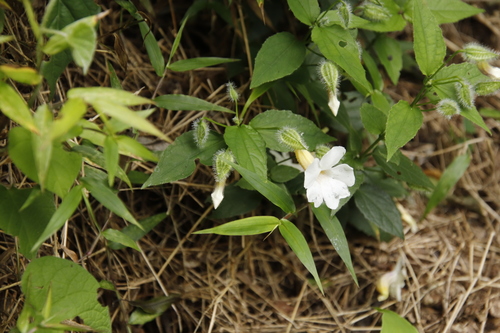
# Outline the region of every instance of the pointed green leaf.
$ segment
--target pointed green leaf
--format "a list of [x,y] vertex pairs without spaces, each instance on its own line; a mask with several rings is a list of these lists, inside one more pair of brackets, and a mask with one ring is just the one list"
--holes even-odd
[[139,96],[127,91],[106,87],[89,87],[87,88],[73,88],[68,91],[68,98],[80,98],[89,104],[93,104],[95,100],[96,101],[103,101],[114,104],[126,106],[132,106],[144,104],[151,104],[153,103],[150,99]]
[[7,189],[0,185],[0,229],[10,235],[19,237],[19,249],[21,253],[29,259],[34,258],[40,245],[36,246],[39,237],[48,224],[55,211],[52,194],[48,192],[42,193],[35,197],[30,205],[21,210],[27,200],[35,189],[28,189],[18,190],[15,188]]
[[110,82],[111,88],[121,90],[123,90],[120,79],[118,77],[115,70],[110,61],[106,60],[106,62],[110,77]]
[[266,145],[260,134],[251,127],[247,125],[240,126],[232,126],[226,128],[224,136],[225,141],[235,157],[237,162],[244,167],[249,170],[264,178],[267,176],[267,164]]
[[121,200],[111,189],[96,179],[87,177],[82,177],[81,181],[85,188],[91,193],[94,198],[98,201],[105,207],[118,216],[141,228],[141,226],[128,210],[124,203]]
[[381,333],[403,333],[401,332],[410,333],[418,333],[420,332],[405,319],[396,313],[389,310],[385,309],[376,308],[377,311],[383,314],[382,317],[382,326]]
[[259,51],[255,60],[255,67],[250,88],[252,89],[270,81],[274,81],[291,74],[300,67],[305,57],[306,51],[306,47],[290,33],[286,32],[281,32],[269,37],[264,43]]
[[360,109],[361,118],[364,126],[367,131],[375,135],[378,135],[384,132],[387,120],[387,116],[380,110],[376,107],[372,105],[367,103],[363,103]]
[[108,184],[111,188],[114,183],[114,178],[116,174],[118,166],[119,160],[118,144],[114,137],[110,136],[107,136],[104,143],[104,152],[105,164],[106,170],[108,174]]
[[446,47],[442,33],[442,32],[434,16],[430,10],[425,0],[412,0],[413,4],[413,10],[414,46],[416,60],[422,73],[427,76],[434,74],[436,71],[443,63],[444,58],[446,54]]
[[120,244],[134,249],[140,252],[141,251],[140,249],[134,240],[132,240],[129,236],[122,232],[118,230],[112,229],[106,229],[106,230],[102,232],[102,236],[108,240],[108,241]]
[[170,145],[163,152],[157,165],[150,177],[143,186],[143,188],[150,186],[162,184],[171,182],[186,178],[195,170],[195,160],[200,159],[203,164],[211,165],[213,156],[217,151],[226,147],[222,136],[212,131],[210,132],[205,146],[201,149],[197,146],[194,140],[194,136],[192,131],[184,133],[180,136]]
[[365,217],[368,220],[376,225],[383,230],[391,234],[404,239],[402,223],[401,217],[399,212],[391,198],[387,193],[372,185],[365,183],[359,189],[354,196],[356,205]]
[[433,0],[427,2],[430,9],[435,17],[438,24],[450,23],[454,23],[477,14],[484,12],[484,9],[478,8],[468,4],[460,0]]
[[269,82],[261,85],[252,90],[250,95],[245,103],[241,115],[245,114],[250,105],[258,98],[265,93],[273,86],[274,82]]
[[0,65],[0,77],[5,76],[15,81],[22,83],[31,85],[35,85],[41,82],[42,77],[35,69],[28,67],[17,67],[6,65]]
[[[64,198],[73,184],[80,171],[82,161],[80,155],[75,153],[64,150],[60,144],[56,142],[52,149],[52,156],[49,167],[47,172],[46,187],[49,191],[56,193],[60,197]],[[38,182],[38,173],[35,165],[34,149],[32,140],[32,136],[36,135],[21,127],[11,128],[9,135],[9,154],[15,164],[25,174],[34,181]]]
[[141,160],[156,162],[158,161],[158,157],[152,152],[145,147],[136,140],[128,136],[120,135],[122,136],[116,136],[115,138],[119,153],[125,155]]
[[306,240],[298,228],[294,224],[287,220],[282,219],[279,227],[279,231],[293,251],[297,256],[302,263],[313,276],[319,289],[324,293],[323,287],[317,271],[315,263],[311,252]]
[[[136,226],[131,224],[122,229],[121,232],[135,242],[142,238],[158,224],[166,219],[167,215],[168,214],[162,213],[155,215],[139,221],[139,223],[143,229],[141,229]],[[109,239],[107,239],[111,242],[108,242],[108,247],[114,250],[118,250],[126,247],[120,243],[114,242]]]
[[466,154],[457,157],[447,168],[443,173],[430,197],[428,202],[424,213],[423,218],[444,199],[450,191],[460,179],[467,169],[470,163],[471,159],[470,154]]
[[460,114],[461,115],[483,129],[488,133],[491,135],[491,131],[486,124],[476,108],[475,107],[473,108],[467,109],[463,109]]
[[46,104],[41,104],[38,108],[35,114],[34,119],[39,132],[38,134],[31,135],[34,156],[37,173],[37,178],[43,191],[44,190],[48,171],[52,156],[53,144],[50,136],[50,132],[52,127],[53,117],[52,113]]
[[278,218],[271,216],[255,216],[253,217],[245,218],[226,223],[219,226],[194,232],[194,234],[207,234],[234,235],[253,235],[272,232],[280,223],[280,220]]
[[217,111],[224,112],[233,113],[235,112],[229,109],[206,101],[195,97],[184,95],[177,95],[163,95],[153,99],[157,106],[170,110],[174,110],[213,111]]
[[265,141],[268,148],[283,152],[291,151],[291,149],[280,142],[277,136],[277,131],[286,127],[292,128],[301,133],[305,142],[311,150],[315,149],[317,145],[324,144],[335,140],[334,138],[323,133],[313,122],[306,118],[290,111],[278,110],[269,110],[258,115],[250,121],[250,126],[258,132]]
[[225,63],[234,62],[241,60],[239,59],[226,58],[212,57],[197,57],[199,58],[194,58],[176,61],[177,62],[171,63],[168,67],[169,70],[181,72],[193,70],[206,67],[213,66]]
[[130,316],[128,323],[130,325],[142,325],[156,318],[165,312],[171,305],[179,300],[180,295],[176,294],[171,294],[168,296],[163,296],[155,297],[149,300],[144,301],[142,300],[133,301],[129,301],[130,304],[137,307]]
[[389,175],[398,180],[404,181],[409,184],[425,188],[432,189],[434,186],[422,169],[413,162],[407,157],[403,155],[400,151],[396,151],[391,161],[387,161],[387,151],[385,146],[378,146],[374,152],[373,156],[378,165]]
[[316,209],[311,203],[311,208],[314,214],[320,223],[326,235],[345,264],[351,274],[353,279],[356,283],[358,285],[357,279],[352,262],[348,243],[346,238],[345,233],[340,222],[336,216],[332,215],[332,211],[325,205],[323,205]]
[[0,96],[3,96],[0,99],[0,111],[12,120],[27,129],[36,133],[37,129],[34,120],[30,111],[26,103],[13,88],[6,83],[0,80]]
[[312,26],[316,20],[320,13],[320,9],[319,5],[318,0],[287,0],[288,4],[294,15],[298,20],[307,25]]
[[394,85],[397,85],[399,78],[399,76],[403,66],[403,55],[401,47],[398,41],[385,35],[380,35],[376,40],[373,46],[377,54],[380,61],[384,67],[391,80]]
[[381,90],[385,89],[384,88],[384,82],[381,73],[378,68],[378,65],[370,54],[370,53],[365,50],[364,50],[362,54],[362,59],[366,67],[371,78],[371,81],[373,84],[374,89]]
[[[25,306],[22,312],[31,311],[33,315],[28,325],[30,331],[55,331],[46,329],[35,329],[44,325],[57,325],[66,320],[72,320],[77,316],[83,321],[84,325],[91,327],[93,331],[98,331],[104,333],[111,333],[111,322],[108,308],[99,304],[97,291],[99,284],[92,275],[79,265],[71,261],[50,256],[34,259],[26,268],[21,281],[21,287],[25,297]],[[50,316],[45,320],[41,314],[48,296],[49,289],[51,294]]]
[[403,146],[413,138],[421,127],[423,122],[423,115],[420,109],[416,107],[411,107],[408,102],[401,100],[390,109],[386,126],[386,134],[385,138],[387,149],[387,160],[389,161],[397,150],[398,149]]
[[260,193],[274,204],[280,208],[287,213],[294,213],[296,209],[293,199],[284,186],[283,187],[273,183],[267,179],[262,177],[255,173],[241,166],[231,162],[227,161],[230,165],[242,175],[245,180],[249,183]]
[[64,199],[59,206],[41,233],[33,244],[30,252],[36,252],[45,240],[60,229],[68,219],[70,219],[73,214],[78,206],[82,198],[82,185],[78,185],[73,188]]
[[86,114],[87,108],[85,104],[82,99],[78,98],[70,99],[64,104],[59,113],[59,119],[54,120],[50,134],[51,140],[55,140],[67,134],[80,120]]

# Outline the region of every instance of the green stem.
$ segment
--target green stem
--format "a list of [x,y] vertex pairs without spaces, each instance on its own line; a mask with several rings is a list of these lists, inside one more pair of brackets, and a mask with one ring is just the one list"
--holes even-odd
[[383,133],[381,133],[378,137],[365,151],[360,154],[360,159],[364,158],[365,157],[372,152],[372,151],[384,137],[385,132]]

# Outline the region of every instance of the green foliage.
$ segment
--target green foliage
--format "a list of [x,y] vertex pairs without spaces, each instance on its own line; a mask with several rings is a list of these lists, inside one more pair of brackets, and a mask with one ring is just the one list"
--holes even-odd
[[72,330],[78,328],[70,326],[67,321],[72,320],[77,316],[82,319],[88,331],[111,332],[111,323],[107,307],[102,307],[97,299],[97,290],[100,286],[93,276],[77,264],[67,260],[53,257],[43,257],[34,260],[27,266],[22,278],[21,284],[22,290],[26,297],[24,307],[17,324],[19,331],[24,333],[36,330],[42,332],[50,332],[62,330]]
[[382,317],[382,326],[381,333],[398,333],[402,332],[409,333],[418,333],[418,330],[408,322],[408,321],[397,314],[389,310],[385,309],[376,308],[377,311],[383,314]]
[[423,121],[423,115],[419,108],[413,107],[406,101],[400,101],[392,107],[389,112],[386,127],[386,134],[385,138],[387,147],[387,161],[389,161],[397,150],[398,149],[403,146],[413,138],[422,125]]
[[171,110],[185,110],[208,111],[218,111],[223,112],[234,113],[234,111],[226,108],[203,100],[195,97],[183,95],[163,95],[155,98],[154,102],[160,107]]
[[280,224],[280,220],[278,218],[270,216],[256,216],[233,221],[216,227],[208,229],[196,231],[195,234],[208,234],[213,233],[223,235],[253,235],[271,232]]

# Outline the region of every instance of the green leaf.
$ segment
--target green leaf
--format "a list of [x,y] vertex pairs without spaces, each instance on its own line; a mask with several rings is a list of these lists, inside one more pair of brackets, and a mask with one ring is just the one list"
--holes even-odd
[[270,177],[273,182],[282,183],[288,182],[289,181],[293,179],[301,173],[301,171],[293,167],[285,165],[277,165],[273,167],[272,167],[270,171]]
[[217,111],[224,112],[233,113],[235,112],[229,109],[206,101],[195,97],[184,95],[174,95],[163,95],[155,98],[154,101],[157,106],[167,109],[171,110],[206,111]]
[[263,178],[267,177],[267,164],[266,145],[260,134],[251,127],[247,125],[240,126],[232,126],[226,128],[224,136],[225,141],[231,150],[239,164]]
[[244,235],[253,235],[272,232],[280,223],[280,220],[278,218],[271,216],[255,216],[253,217],[245,218],[226,223],[219,226],[194,232],[194,234],[216,234],[232,236],[237,235],[243,236]]
[[280,142],[277,136],[277,131],[285,127],[289,127],[294,129],[298,132],[302,134],[303,139],[310,149],[315,149],[317,145],[323,144],[335,140],[334,138],[325,134],[310,120],[302,116],[295,114],[290,111],[278,110],[269,110],[258,115],[250,121],[250,126],[260,134],[266,143],[267,147],[271,149],[283,152],[291,151],[291,149]]
[[156,162],[158,161],[158,157],[152,152],[145,147],[136,140],[128,136],[123,135],[115,137],[118,148],[119,153],[125,155],[141,160]]
[[171,305],[179,300],[180,295],[176,294],[171,294],[168,296],[161,296],[155,297],[149,300],[144,301],[140,300],[136,301],[129,301],[129,303],[138,308],[132,312],[129,319],[128,324],[133,325],[142,325],[156,318],[166,311]]
[[88,71],[89,67],[92,62],[96,47],[97,38],[94,26],[87,23],[87,22],[80,24],[79,23],[68,37],[68,44],[70,45],[71,49],[72,56],[75,62],[78,66],[82,67],[84,76]]
[[373,223],[383,230],[404,240],[404,237],[401,216],[390,196],[375,186],[365,183],[359,189],[354,196],[356,205],[366,219]]
[[[78,316],[86,325],[91,327],[93,331],[111,333],[111,322],[107,306],[103,308],[97,299],[99,284],[91,274],[74,262],[49,256],[33,260],[26,268],[21,281],[21,287],[25,297],[25,304],[23,311],[18,320],[18,327],[23,324],[19,322],[24,318],[29,321],[27,314],[31,313],[31,321],[24,323],[29,331],[35,331],[38,326],[40,331],[51,332],[55,330],[43,330],[43,326],[60,324],[63,320],[71,320]],[[45,306],[45,311],[49,311],[49,315],[46,319],[42,315]],[[51,305],[49,310],[46,306],[48,301]]]
[[5,35],[0,35],[0,44],[2,44],[10,41],[14,39],[14,37],[13,36]]
[[420,332],[405,319],[396,313],[389,310],[385,309],[376,308],[377,311],[383,314],[382,317],[382,326],[381,333],[399,333],[403,332],[408,333],[416,333]]
[[469,120],[483,129],[488,133],[491,135],[491,131],[485,123],[481,116],[475,107],[473,108],[467,109],[463,109],[460,114],[465,118]]
[[274,82],[269,82],[261,85],[252,90],[250,95],[246,101],[241,114],[245,114],[250,105],[258,98],[265,93],[273,86]]
[[250,212],[259,206],[263,198],[259,193],[254,190],[246,190],[233,184],[227,185],[224,190],[224,199],[215,211],[212,212],[209,216],[210,219],[220,219],[229,218],[242,215]]
[[360,109],[361,118],[364,126],[367,131],[375,135],[378,135],[384,132],[387,120],[387,116],[380,110],[376,107],[372,105],[367,103],[363,103]]
[[424,213],[423,218],[434,208],[443,200],[444,200],[451,189],[460,179],[467,169],[471,161],[471,158],[469,154],[465,154],[457,157],[448,167],[443,173],[430,197],[428,202]]
[[384,88],[384,82],[381,73],[378,68],[377,64],[371,55],[365,49],[362,54],[362,59],[365,65],[371,78],[371,81],[373,84],[374,89],[381,90],[385,89]]
[[17,67],[6,65],[0,65],[0,77],[5,76],[15,81],[22,83],[31,85],[35,85],[41,82],[42,77],[35,69],[28,67]]
[[268,82],[274,81],[291,74],[298,69],[304,60],[306,52],[306,47],[290,33],[286,32],[281,32],[269,37],[264,43],[259,51],[255,60],[255,67],[250,88],[252,89]]
[[316,268],[312,254],[306,240],[298,228],[294,224],[287,220],[283,219],[279,225],[279,231],[293,251],[297,256],[302,263],[313,276],[319,289],[324,294],[323,287]]
[[120,80],[117,75],[115,70],[110,61],[106,60],[107,67],[110,77],[110,82],[111,88],[116,89],[123,90]]
[[18,190],[15,188],[7,189],[0,185],[0,229],[13,236],[19,237],[19,249],[21,253],[29,259],[31,259],[35,256],[39,246],[35,246],[40,236],[48,224],[55,211],[52,194],[48,192],[42,193],[35,197],[32,201],[30,205],[21,210],[23,206],[35,189],[30,189]]
[[52,155],[53,145],[50,137],[50,133],[52,125],[53,117],[52,113],[46,104],[43,104],[38,107],[34,117],[35,123],[40,133],[31,135],[33,151],[37,173],[37,178],[42,190],[44,190],[46,181],[47,174]]
[[108,241],[120,244],[134,249],[140,252],[141,251],[140,249],[134,240],[132,240],[129,236],[122,232],[118,230],[112,229],[106,229],[106,230],[102,232],[102,236],[108,240]]
[[144,104],[151,104],[152,102],[150,99],[139,96],[127,91],[106,87],[89,87],[87,88],[73,88],[68,91],[68,98],[80,98],[89,104],[92,104],[96,101],[102,101],[118,105],[129,106],[134,106]]
[[423,115],[420,109],[416,107],[411,107],[408,102],[401,100],[390,109],[386,126],[386,134],[385,139],[387,147],[387,161],[389,161],[397,150],[411,140],[416,134],[421,127],[423,122]]
[[73,188],[64,199],[50,219],[49,221],[34,243],[31,249],[31,252],[35,253],[45,240],[60,229],[73,214],[78,206],[82,198],[82,190],[83,186],[79,185]]
[[394,85],[397,85],[399,78],[403,65],[403,55],[401,47],[398,41],[385,35],[380,35],[375,41],[374,45],[373,45],[376,52],[380,61],[384,67],[391,80]]
[[404,181],[410,184],[425,188],[432,189],[434,186],[422,169],[399,151],[396,151],[391,161],[386,161],[387,151],[385,146],[378,146],[373,155],[374,158],[377,163],[382,169],[386,173],[398,180]]
[[401,13],[402,10],[394,0],[383,0],[383,5],[385,9],[389,12],[391,16],[389,19],[381,21],[369,21],[364,24],[359,24],[358,27],[364,29],[379,32],[401,31],[405,28],[406,22]]
[[471,16],[484,12],[484,9],[474,7],[460,0],[435,0],[427,2],[430,9],[435,17],[438,24],[450,23],[454,23],[464,19]]
[[288,4],[294,15],[299,21],[307,25],[312,26],[316,20],[320,13],[320,8],[317,0],[287,0]]
[[348,243],[346,238],[345,233],[337,217],[333,215],[331,210],[325,205],[321,205],[319,208],[315,208],[311,203],[311,208],[314,214],[320,223],[328,238],[343,261],[351,274],[353,279],[358,286],[358,281],[356,276],[352,262]]
[[0,96],[3,96],[0,99],[0,109],[2,112],[4,114],[12,120],[27,129],[33,132],[37,132],[38,131],[31,113],[25,101],[21,97],[11,86],[4,82],[0,80]]
[[108,174],[108,184],[111,188],[114,183],[114,178],[116,174],[118,167],[119,159],[118,144],[115,138],[111,136],[107,136],[104,143],[104,152],[105,164],[106,170]]
[[[168,216],[164,213],[160,213],[142,220],[138,221],[142,228],[142,230],[136,226],[131,224],[122,229],[121,232],[135,242],[142,238],[158,224],[164,220]],[[118,250],[126,247],[121,243],[113,242],[109,238],[108,247],[114,250]]]
[[271,182],[267,179],[261,177],[255,173],[241,166],[231,162],[227,161],[230,165],[242,175],[245,180],[249,183],[260,193],[274,204],[280,208],[287,213],[294,213],[296,209],[294,202],[291,196],[285,188]]
[[213,57],[199,57],[190,59],[180,60],[170,64],[167,68],[173,71],[183,72],[202,68],[221,64],[226,63],[239,61],[240,59],[225,58]]
[[[52,149],[52,155],[47,173],[46,188],[50,191],[55,193],[63,199],[73,184],[80,171],[82,161],[80,155],[75,153],[64,150],[60,143],[55,143]],[[8,147],[10,157],[19,169],[31,179],[38,182],[38,173],[36,167],[32,137],[37,134],[32,133],[25,129],[20,127],[16,127],[11,129],[9,133],[9,143]]]
[[434,16],[430,10],[427,4],[424,0],[412,0],[414,13],[413,14],[414,42],[414,48],[416,60],[422,73],[427,76],[433,75],[436,71],[443,63],[444,58],[446,54],[446,47],[442,33],[442,32]]
[[141,226],[128,210],[124,203],[120,199],[111,189],[99,181],[93,178],[87,177],[82,177],[81,181],[85,188],[91,193],[94,198],[98,201],[105,207],[118,216],[141,228]]
[[79,98],[73,98],[66,101],[61,109],[59,113],[59,118],[54,121],[50,132],[50,136],[53,141],[65,136],[83,117],[87,110],[86,104]]
[[211,165],[213,156],[217,151],[226,147],[225,143],[221,136],[212,131],[210,132],[205,146],[201,149],[197,146],[194,140],[194,136],[192,131],[183,134],[176,139],[172,144],[167,147],[160,157],[158,164],[150,177],[143,186],[143,188],[150,186],[173,182],[188,177],[195,169],[195,160],[200,159],[203,164]]
[[319,47],[319,48],[325,57],[337,64],[349,75],[352,80],[363,88],[363,91],[359,91],[364,95],[367,95],[372,89],[371,84],[367,81],[365,71],[360,61],[358,44],[350,32],[337,25],[326,27],[322,27],[314,26],[312,33],[312,39]]

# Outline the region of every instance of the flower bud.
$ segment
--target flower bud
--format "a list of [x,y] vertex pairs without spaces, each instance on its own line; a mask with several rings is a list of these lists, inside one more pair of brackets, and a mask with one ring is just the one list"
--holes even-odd
[[200,148],[200,149],[204,147],[209,135],[209,126],[206,120],[200,118],[194,121],[192,126],[193,130],[194,140],[198,148]]
[[304,141],[301,134],[294,129],[289,127],[285,127],[277,131],[278,140],[283,144],[292,150],[299,150],[303,149],[307,150],[308,149],[307,145]]
[[461,110],[457,102],[451,99],[446,98],[446,99],[441,100],[437,105],[437,111],[447,118],[449,119],[454,115],[458,114],[462,111]]
[[340,106],[340,102],[337,96],[337,88],[340,76],[339,71],[336,65],[332,61],[325,60],[320,63],[319,68],[319,74],[323,83],[326,85],[328,92],[329,100],[328,104],[335,117],[338,112]]
[[220,182],[225,181],[231,172],[232,168],[226,161],[234,162],[234,157],[231,151],[222,149],[216,152],[213,158],[213,166],[216,182]]
[[370,2],[364,2],[366,3],[362,4],[361,8],[363,8],[363,16],[368,20],[376,22],[385,21],[391,18],[391,14],[388,9],[378,4],[377,4]]
[[487,47],[481,45],[477,43],[467,43],[462,51],[462,55],[465,60],[470,62],[483,61],[487,61],[492,60],[498,57],[499,53]]
[[328,152],[329,152],[331,148],[326,145],[318,145],[315,150],[315,156],[320,159]]
[[398,301],[402,300],[401,290],[405,286],[406,270],[403,265],[402,257],[400,257],[394,269],[380,277],[376,285],[377,290],[380,294],[377,299],[380,302],[386,300],[390,296],[394,298]]
[[227,90],[227,94],[229,99],[233,102],[234,102],[238,101],[239,97],[239,93],[237,92],[235,84],[233,82],[229,82],[226,84]]
[[464,79],[460,80],[462,81],[456,83],[455,86],[456,93],[460,104],[466,108],[472,108],[474,107],[474,103],[475,93],[472,87],[469,83],[469,82]]
[[484,74],[490,77],[491,79],[496,80],[500,80],[500,68],[492,66],[487,62],[485,61],[479,61],[477,65],[479,70]]
[[489,95],[494,93],[498,90],[500,89],[500,81],[490,81],[488,82],[481,82],[476,84],[475,89],[476,94],[482,96]]
[[297,160],[303,169],[305,170],[311,165],[314,160],[314,157],[309,151],[305,150],[301,149],[303,150],[295,150],[295,155]]
[[337,8],[338,13],[340,20],[341,25],[344,29],[348,28],[351,21],[352,13],[352,8],[350,4],[351,3],[346,3],[345,1],[341,1]]

